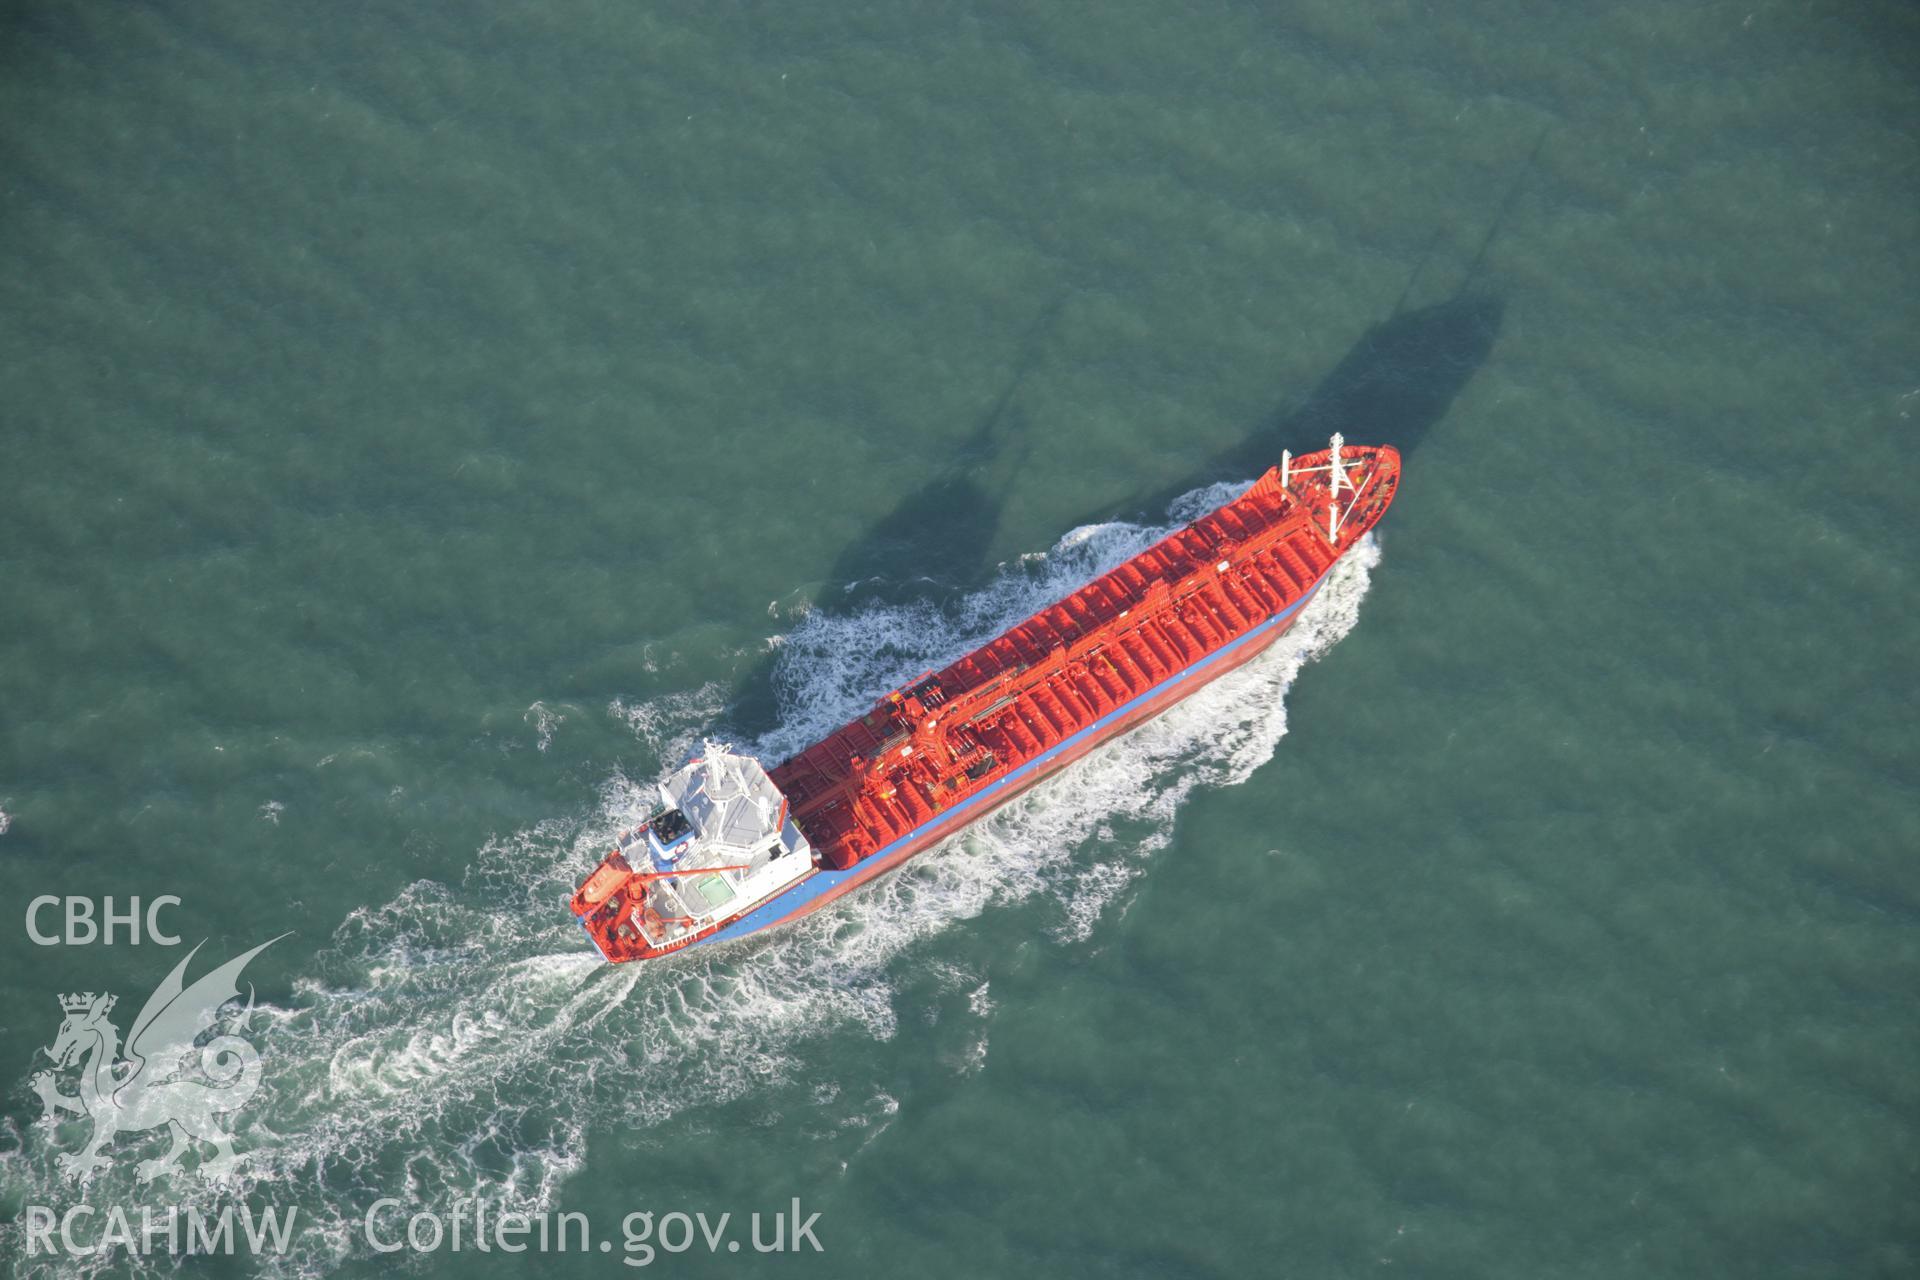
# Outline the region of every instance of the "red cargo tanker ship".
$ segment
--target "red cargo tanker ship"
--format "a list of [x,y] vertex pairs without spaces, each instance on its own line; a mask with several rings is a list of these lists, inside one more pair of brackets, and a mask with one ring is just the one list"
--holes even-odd
[[872,710],[771,770],[714,742],[660,785],[662,809],[622,838],[573,895],[570,907],[609,962],[654,958],[696,945],[734,939],[804,916],[925,850],[1116,735],[1122,734],[1257,654],[1286,631],[1340,557],[1374,527],[1393,499],[1400,476],[1400,456],[1392,447],[1346,447],[1337,434],[1326,451],[1283,460],[1240,495],[948,666],[885,695]]

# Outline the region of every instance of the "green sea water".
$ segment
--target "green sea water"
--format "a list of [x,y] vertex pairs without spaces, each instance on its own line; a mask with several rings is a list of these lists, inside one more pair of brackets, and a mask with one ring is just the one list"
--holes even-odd
[[[800,1198],[823,1253],[657,1249],[647,1270],[692,1275],[1899,1277],[1920,1271],[1920,514],[1920,142],[1920,21],[1900,3],[975,5],[17,3],[0,17],[0,1234],[0,1263],[18,1275],[174,1273],[170,1257],[27,1255],[27,1208],[291,1207],[300,1230],[285,1253],[192,1259],[180,1275],[621,1276],[628,1213],[770,1214]],[[1271,654],[882,883],[782,934],[649,967],[600,966],[563,898],[702,734],[777,756],[986,637],[1333,429],[1406,451],[1406,482],[1380,532]],[[47,1123],[32,1087],[70,991],[115,991],[120,1029],[187,947],[35,945],[24,918],[34,896],[179,896],[162,921],[210,964],[289,931],[251,965],[262,1090],[235,1119],[241,1179],[134,1181],[163,1138],[127,1134],[84,1188],[59,1171],[87,1122]],[[415,1213],[577,1211],[610,1252],[371,1251],[361,1223],[383,1198],[388,1239]]]

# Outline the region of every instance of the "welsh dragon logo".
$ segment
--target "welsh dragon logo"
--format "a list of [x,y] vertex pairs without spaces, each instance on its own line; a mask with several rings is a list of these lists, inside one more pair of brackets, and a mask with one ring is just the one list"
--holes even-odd
[[[248,1040],[228,1030],[200,1044],[200,1036],[223,1020],[222,1008],[239,999],[238,980],[243,967],[277,938],[244,953],[184,987],[183,975],[200,946],[196,945],[153,992],[132,1024],[123,1057],[118,1031],[109,1018],[118,997],[90,992],[59,997],[65,1017],[54,1043],[45,1050],[56,1070],[38,1072],[29,1080],[52,1120],[61,1110],[93,1119],[92,1136],[82,1151],[60,1154],[59,1166],[70,1177],[86,1180],[111,1161],[100,1153],[118,1134],[165,1127],[171,1131],[172,1145],[162,1156],[138,1162],[135,1176],[145,1183],[170,1170],[193,1142],[211,1144],[217,1154],[200,1165],[200,1174],[212,1179],[229,1178],[241,1158],[232,1149],[232,1135],[213,1117],[242,1109],[260,1086],[260,1055]],[[61,1094],[55,1073],[81,1063],[77,1095]],[[255,1005],[250,983],[246,1007],[236,1019],[246,1029]]]

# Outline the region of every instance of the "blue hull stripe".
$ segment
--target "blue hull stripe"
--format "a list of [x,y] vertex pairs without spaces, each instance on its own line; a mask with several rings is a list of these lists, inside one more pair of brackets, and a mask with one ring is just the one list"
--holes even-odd
[[1171,687],[1232,653],[1263,634],[1286,622],[1316,593],[1324,575],[1295,602],[1244,635],[1144,692],[959,804],[945,810],[877,852],[844,870],[819,870],[717,932],[689,945],[698,946],[737,939],[784,920],[805,909],[809,902],[851,880],[877,874],[887,856],[922,837],[933,828],[952,822],[1043,767],[1047,762]]

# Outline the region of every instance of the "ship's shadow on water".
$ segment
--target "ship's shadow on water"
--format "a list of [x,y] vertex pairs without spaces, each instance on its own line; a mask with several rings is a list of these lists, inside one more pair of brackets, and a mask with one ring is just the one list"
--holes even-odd
[[[1169,505],[1184,493],[1220,481],[1250,479],[1277,463],[1284,448],[1303,453],[1321,448],[1335,430],[1354,443],[1391,443],[1405,455],[1421,448],[1446,417],[1454,401],[1490,356],[1504,319],[1504,298],[1490,291],[1464,289],[1443,301],[1397,313],[1367,329],[1307,397],[1171,482],[1059,523],[1062,529],[1123,518],[1163,519]],[[977,430],[934,479],[905,498],[835,560],[813,609],[848,616],[872,607],[948,603],[983,585],[999,567],[991,555],[1013,473],[1027,452],[1033,429],[1016,404],[1017,390],[1038,362],[1045,335],[1063,308],[1057,302],[1028,333],[1018,366]],[[778,649],[772,649],[741,677],[727,712],[728,724],[745,739],[759,738],[779,724]]]
[[1446,417],[1454,401],[1491,354],[1504,314],[1504,300],[1495,293],[1463,293],[1432,305],[1398,313],[1368,329],[1298,407],[1276,414],[1270,421],[1174,481],[1154,491],[1082,514],[1081,524],[1117,518],[1161,519],[1174,499],[1204,485],[1233,480],[1250,480],[1279,463],[1283,449],[1302,453],[1326,448],[1330,435],[1339,431],[1352,444],[1393,444],[1404,456],[1420,448]]

